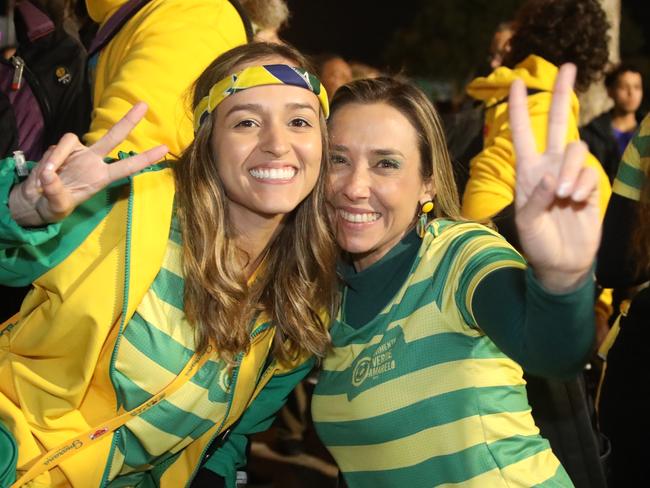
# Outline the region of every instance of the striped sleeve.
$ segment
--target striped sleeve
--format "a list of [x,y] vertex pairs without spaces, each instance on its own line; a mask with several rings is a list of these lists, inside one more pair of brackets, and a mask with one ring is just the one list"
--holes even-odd
[[507,267],[523,269],[527,266],[524,259],[506,240],[486,228],[481,231],[473,232],[458,257],[458,267],[460,275],[455,294],[455,300],[464,322],[474,329],[478,326],[472,308],[472,302],[475,290],[480,282],[490,273],[495,270]]
[[637,133],[627,147],[623,155],[613,186],[613,193],[635,201],[639,201],[641,190],[646,180],[648,172],[650,168],[650,114],[642,122]]

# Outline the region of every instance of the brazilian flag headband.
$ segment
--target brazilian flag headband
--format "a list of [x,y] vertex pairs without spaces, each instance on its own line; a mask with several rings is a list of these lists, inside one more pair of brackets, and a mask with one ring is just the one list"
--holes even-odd
[[205,118],[226,98],[231,95],[252,87],[267,85],[290,85],[308,89],[317,96],[321,105],[325,118],[329,117],[329,106],[327,94],[324,88],[316,77],[302,69],[282,64],[271,64],[273,65],[251,66],[246,68],[238,73],[233,74],[218,82],[210,89],[209,94],[200,101],[194,111],[194,131],[197,132]]

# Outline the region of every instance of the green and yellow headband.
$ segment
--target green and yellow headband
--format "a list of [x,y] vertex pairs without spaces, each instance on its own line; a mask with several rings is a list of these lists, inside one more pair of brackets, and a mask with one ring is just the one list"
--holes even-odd
[[296,86],[307,89],[314,93],[319,99],[325,118],[329,117],[329,106],[327,94],[324,88],[316,77],[302,69],[282,64],[271,64],[273,65],[251,66],[246,68],[238,73],[233,74],[218,82],[210,89],[209,94],[200,101],[194,111],[194,131],[197,132],[205,118],[226,98],[231,95],[252,87],[267,85],[287,85]]

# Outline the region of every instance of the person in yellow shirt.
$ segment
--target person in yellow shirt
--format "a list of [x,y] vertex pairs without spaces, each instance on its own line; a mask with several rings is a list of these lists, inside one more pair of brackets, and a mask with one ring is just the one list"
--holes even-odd
[[[89,53],[89,72],[91,77],[93,110],[89,131],[83,138],[86,144],[95,144],[114,125],[129,108],[139,101],[147,102],[149,109],[144,119],[127,137],[121,150],[140,152],[158,144],[166,144],[172,157],[180,155],[193,139],[191,109],[189,97],[192,84],[209,64],[223,52],[247,42],[245,20],[229,0],[150,0],[143,5],[120,29],[110,42],[97,53]],[[120,8],[131,2],[127,0],[85,0],[88,15],[101,29]]]
[[[462,200],[462,216],[475,220],[491,219],[513,203],[516,178],[516,164],[508,115],[507,93],[513,81],[518,78],[524,81],[529,91],[528,102],[534,136],[539,150],[544,150],[552,87],[560,64],[571,62],[577,65],[576,91],[582,91],[600,77],[608,59],[607,40],[608,24],[604,12],[596,0],[529,0],[518,11],[515,21],[515,34],[510,40],[510,49],[505,55],[503,66],[496,69],[488,76],[474,79],[467,88],[468,95],[486,104],[483,150],[470,161],[470,175]],[[600,209],[603,216],[611,191],[609,181],[600,164],[593,156],[589,154],[587,164],[597,169],[600,176]],[[567,134],[568,143],[579,139],[578,125],[579,105],[577,97],[572,93]]]

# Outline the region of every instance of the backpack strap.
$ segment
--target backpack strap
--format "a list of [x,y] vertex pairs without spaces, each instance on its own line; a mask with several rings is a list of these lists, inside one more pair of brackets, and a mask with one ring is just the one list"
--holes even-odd
[[17,4],[15,8],[22,18],[26,27],[26,35],[31,43],[54,32],[55,26],[53,22],[47,14],[39,9],[29,1],[22,1]]
[[151,0],[130,0],[124,4],[112,15],[98,31],[93,40],[88,51],[88,58],[90,58],[104,47],[113,37],[143,6],[147,4]]

